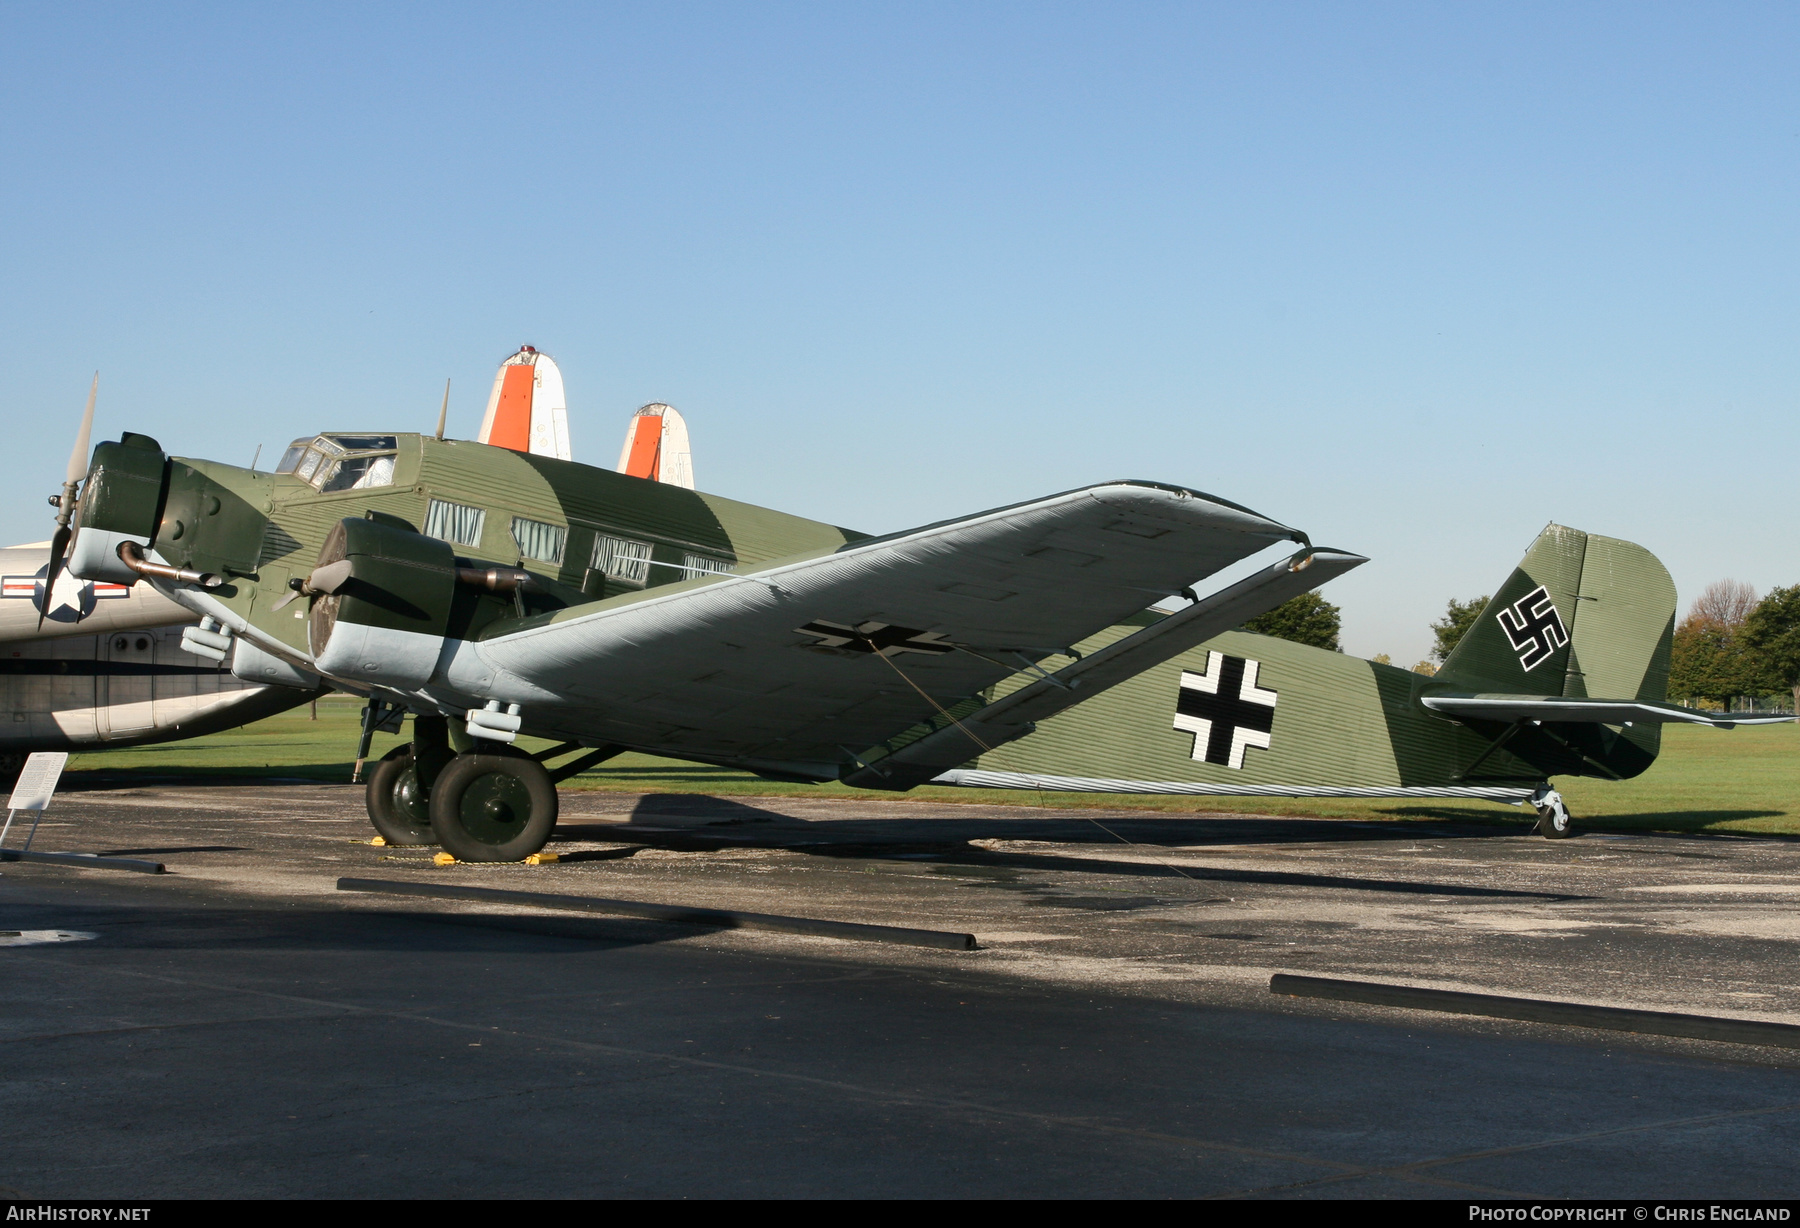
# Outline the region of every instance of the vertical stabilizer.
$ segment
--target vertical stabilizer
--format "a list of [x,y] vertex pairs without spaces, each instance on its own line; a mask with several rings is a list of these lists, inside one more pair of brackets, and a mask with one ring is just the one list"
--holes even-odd
[[1434,678],[1434,689],[1554,696],[1664,700],[1677,595],[1666,569],[1642,546],[1553,524],[1546,527],[1519,566],[1497,592]]
[[495,446],[572,461],[563,380],[555,361],[530,346],[524,346],[500,365],[477,441]]
[[653,402],[640,408],[628,428],[618,467],[621,473],[691,489],[694,485],[690,448],[685,420],[673,406]]

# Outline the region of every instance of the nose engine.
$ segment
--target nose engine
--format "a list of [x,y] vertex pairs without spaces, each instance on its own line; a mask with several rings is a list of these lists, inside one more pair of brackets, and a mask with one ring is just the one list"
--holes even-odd
[[195,465],[167,457],[153,438],[128,432],[117,442],[104,442],[95,448],[84,488],[78,503],[68,567],[80,578],[130,584],[144,575],[216,588],[228,577],[254,576],[267,522],[260,509]]
[[118,442],[103,442],[95,448],[80,503],[69,555],[69,569],[80,579],[131,585],[140,575],[119,556],[119,548],[129,542],[140,549],[150,547],[157,537],[167,499],[170,463],[156,440],[144,435],[126,432]]

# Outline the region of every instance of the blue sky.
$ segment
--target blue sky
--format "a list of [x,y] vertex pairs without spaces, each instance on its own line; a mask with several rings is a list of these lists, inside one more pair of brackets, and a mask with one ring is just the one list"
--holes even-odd
[[0,80],[0,343],[9,457],[0,524],[6,542],[43,539],[90,372],[102,371],[97,436],[144,430],[174,452],[241,463],[317,428],[430,429],[445,377],[452,377],[451,433],[474,433],[496,362],[524,342],[553,353],[566,373],[577,459],[610,466],[632,408],[665,399],[688,415],[703,489],[879,532],[1114,477],[1189,484],[1246,504],[1375,560],[1326,590],[1344,609],[1348,650],[1417,660],[1446,598],[1492,591],[1547,520],[1640,541],[1665,559],[1685,601],[1713,578],[1800,584],[1795,518],[1800,8],[1750,4],[833,5],[5,6],[0,17],[10,65]]

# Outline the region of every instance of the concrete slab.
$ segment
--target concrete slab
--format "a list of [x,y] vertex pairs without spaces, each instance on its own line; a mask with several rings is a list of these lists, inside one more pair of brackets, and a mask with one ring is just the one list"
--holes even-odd
[[[10,863],[0,875],[0,930],[93,932],[95,939],[1,948],[0,1190],[23,1197],[967,1196],[1120,1197],[1788,1196],[1800,1118],[1800,1053],[1269,996],[1267,976],[1286,971],[1800,1023],[1791,889],[1800,882],[1800,842],[1774,838],[1591,837],[1554,844],[1510,829],[1050,810],[971,804],[568,794],[553,866],[434,866],[430,850],[372,848],[357,789],[231,782],[66,793],[44,822],[40,847],[161,859],[172,872],[156,877]],[[341,875],[476,885],[976,932],[984,949],[965,953],[335,892]]]

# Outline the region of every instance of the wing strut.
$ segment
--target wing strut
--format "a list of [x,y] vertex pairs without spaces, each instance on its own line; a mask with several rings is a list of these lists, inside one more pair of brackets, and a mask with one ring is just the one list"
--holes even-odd
[[933,703],[951,723],[883,757],[872,758],[842,780],[853,787],[901,791],[926,782],[982,753],[1031,733],[1037,723],[1168,660],[1367,561],[1363,556],[1316,548],[1282,561],[1030,684],[958,720]]

